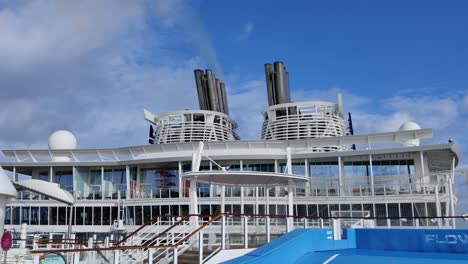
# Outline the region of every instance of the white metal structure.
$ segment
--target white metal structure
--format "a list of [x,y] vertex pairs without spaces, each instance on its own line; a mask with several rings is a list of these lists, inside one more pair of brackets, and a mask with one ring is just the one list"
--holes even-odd
[[[262,128],[262,139],[267,140],[288,140],[310,138],[314,138],[337,137],[345,135],[345,127],[342,115],[340,104],[336,104],[327,102],[302,102],[298,103],[287,103],[270,106],[263,111],[264,121]],[[317,151],[325,151],[344,150],[346,146],[338,145],[329,145],[317,149]]]
[[237,124],[226,114],[219,112],[204,110],[189,110],[163,113],[157,116],[152,114],[146,110],[144,110],[145,119],[156,125],[155,138],[155,144],[163,144],[183,142],[216,141],[223,141],[238,140],[239,138],[235,130],[237,128]]

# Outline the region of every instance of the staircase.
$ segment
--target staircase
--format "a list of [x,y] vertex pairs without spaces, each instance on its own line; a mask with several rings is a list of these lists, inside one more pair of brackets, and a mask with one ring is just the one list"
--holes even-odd
[[[154,246],[173,245],[178,243],[183,239],[190,234],[192,230],[190,224],[189,217],[185,217],[175,222],[160,221],[160,219],[154,219],[137,230],[128,236],[123,240],[118,242],[116,245],[121,246]],[[148,259],[148,249],[144,248],[140,248],[138,249],[131,249],[123,250],[120,256],[120,263],[142,263]],[[153,261],[156,262],[168,263],[172,260],[173,254],[173,250],[170,248],[153,248]],[[184,251],[190,244],[186,243],[181,245],[180,251]],[[163,230],[161,230],[169,225],[169,227]]]
[[[186,251],[182,254],[178,256],[178,263],[181,264],[199,264],[199,252],[198,247],[191,247]],[[210,258],[210,255],[213,255],[219,252],[219,248],[217,249],[210,246],[204,246],[203,249],[203,260],[207,261],[209,256]]]

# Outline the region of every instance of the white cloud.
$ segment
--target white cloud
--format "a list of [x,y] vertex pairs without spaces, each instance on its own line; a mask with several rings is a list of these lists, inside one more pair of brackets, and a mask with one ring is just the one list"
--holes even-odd
[[248,39],[251,35],[254,29],[254,24],[251,22],[249,22],[244,25],[243,31],[237,38],[237,40],[241,41],[242,40]]

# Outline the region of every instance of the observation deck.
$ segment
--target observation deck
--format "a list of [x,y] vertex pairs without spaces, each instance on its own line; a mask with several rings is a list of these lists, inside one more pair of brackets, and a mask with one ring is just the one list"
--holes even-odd
[[162,113],[157,116],[155,116],[146,110],[144,111],[145,119],[156,125],[154,144],[162,144],[188,142],[224,141],[238,140],[239,138],[236,132],[237,124],[227,115],[220,112],[205,110],[188,110]]
[[[263,112],[264,120],[262,127],[262,140],[289,140],[309,138],[314,138],[337,137],[345,135],[345,127],[339,104],[328,102],[313,101],[309,102],[285,103],[267,107]],[[344,145],[333,145],[321,147],[316,149],[318,151],[334,151],[347,149]]]

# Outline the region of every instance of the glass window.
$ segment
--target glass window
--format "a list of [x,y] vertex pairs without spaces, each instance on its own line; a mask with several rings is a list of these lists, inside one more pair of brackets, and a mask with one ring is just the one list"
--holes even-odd
[[143,207],[144,213],[143,211],[144,219],[144,223],[145,223],[151,220],[152,219],[151,216],[151,206],[145,206]]
[[111,207],[111,220],[110,224],[113,224],[115,220],[118,220],[118,207]]
[[[75,207],[75,221],[76,225],[83,225],[83,207]],[[50,218],[48,219],[50,220]],[[49,222],[50,225],[50,221]],[[50,216],[50,213],[49,214]]]
[[85,221],[85,225],[92,225],[93,221],[93,208],[91,207],[85,207],[84,211],[85,213],[84,217]]
[[49,171],[47,170],[45,171],[40,171],[39,174],[39,180],[40,180],[44,181],[49,182]]
[[243,171],[255,171],[270,172],[275,172],[274,163],[253,164],[249,164],[249,162],[250,161],[246,160],[244,161],[243,162]]
[[38,225],[39,223],[39,207],[31,207],[30,220],[30,224],[33,225]]
[[[293,161],[291,165],[292,165],[292,172],[290,172],[290,174],[303,175],[305,175],[305,161]],[[279,164],[279,169],[280,173],[285,173],[286,171],[286,162],[284,161]]]
[[67,224],[67,220],[66,207],[58,207],[58,225],[65,225]]
[[53,179],[55,184],[56,183],[59,184],[61,188],[70,192],[74,191],[73,190],[73,174],[71,170],[69,171],[56,171]]
[[11,223],[11,211],[12,213],[11,207],[6,207],[5,210],[5,223],[6,225],[10,225]]
[[310,164],[309,162],[310,175],[313,177],[321,177],[338,178],[339,176],[338,162],[311,162]]
[[49,225],[57,225],[58,218],[57,207],[49,207],[49,214],[48,212],[49,218]]
[[101,219],[102,211],[102,207],[94,207],[93,209],[94,211],[94,215],[93,217],[94,223],[92,224],[97,225],[101,225],[102,223]]
[[110,213],[110,207],[103,207],[102,218],[102,225],[110,225],[111,222],[110,221],[111,216]]
[[19,207],[15,207],[13,208],[12,209],[12,224],[15,225],[19,225],[20,223],[20,212],[21,208]]
[[21,207],[21,223],[25,223],[29,224],[29,215],[30,207]]
[[142,206],[136,206],[135,209],[135,224],[137,225],[141,225],[143,224],[142,221],[143,220],[142,215]]

